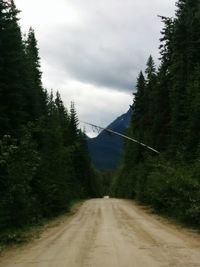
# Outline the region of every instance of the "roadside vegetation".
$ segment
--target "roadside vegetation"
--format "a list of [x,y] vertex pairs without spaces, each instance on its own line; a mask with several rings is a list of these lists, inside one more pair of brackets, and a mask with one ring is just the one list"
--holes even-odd
[[49,93],[44,89],[41,80],[40,59],[34,31],[31,27],[26,36],[22,38],[22,34],[18,21],[18,11],[13,0],[0,0],[0,237],[1,243],[21,242],[24,230],[47,219],[69,210],[71,203],[76,200],[99,196],[98,184],[95,171],[91,165],[87,149],[85,134],[78,129],[78,120],[73,102],[69,111],[66,109],[58,91],[55,96],[53,92]]
[[160,212],[172,216],[185,223],[198,227],[200,226],[200,9],[199,0],[179,0],[176,4],[176,18],[160,17],[164,25],[161,33],[160,46],[160,64],[157,69],[153,59],[150,55],[145,72],[140,72],[137,80],[136,93],[134,93],[133,113],[130,125],[126,134],[154,148],[160,152],[159,155],[146,149],[137,144],[126,142],[123,163],[118,174],[113,181],[111,191],[114,196],[129,198],[133,198],[150,205]]

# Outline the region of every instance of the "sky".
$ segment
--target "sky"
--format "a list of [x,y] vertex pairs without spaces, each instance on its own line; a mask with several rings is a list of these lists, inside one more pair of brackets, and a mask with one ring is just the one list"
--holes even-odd
[[[162,24],[158,15],[168,16],[170,17],[174,16],[175,6],[176,0],[56,0],[15,0],[17,7],[21,12],[19,16],[23,34],[26,33],[30,27],[34,28],[40,51],[41,65],[41,69],[43,73],[43,83],[45,88],[50,91],[52,89],[55,91],[59,90],[65,105],[69,108],[70,102],[74,101],[80,121],[85,121],[105,127],[111,123],[114,119],[127,111],[133,100],[133,94],[138,73],[145,68],[146,62],[150,54],[154,57],[155,62],[158,64],[159,53],[158,51],[160,32],[162,28]],[[91,136],[95,135],[89,127],[86,127],[86,132]]]

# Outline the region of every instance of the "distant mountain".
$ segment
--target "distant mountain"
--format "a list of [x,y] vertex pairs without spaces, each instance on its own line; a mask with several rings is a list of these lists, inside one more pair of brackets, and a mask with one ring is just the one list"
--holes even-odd
[[[119,164],[122,157],[123,149],[123,138],[114,134],[110,134],[104,130],[95,138],[88,138],[88,146],[90,155],[93,163],[98,169],[105,170],[111,170],[116,168]],[[130,108],[127,113],[124,114],[119,117],[110,124],[107,128],[120,133],[124,134],[129,124],[132,112],[132,109]]]

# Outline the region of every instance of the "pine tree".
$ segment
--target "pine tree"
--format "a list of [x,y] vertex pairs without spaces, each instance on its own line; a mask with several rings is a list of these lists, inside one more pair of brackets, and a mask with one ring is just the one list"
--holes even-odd
[[144,108],[145,108],[143,116],[143,124],[141,130],[142,132],[143,130],[143,137],[144,135],[143,142],[145,142],[149,145],[154,146],[154,142],[153,133],[152,131],[153,127],[156,109],[157,101],[157,82],[156,69],[154,61],[152,57],[153,56],[150,56],[147,62],[147,66],[145,72],[147,77],[146,81],[146,85],[145,92],[143,99],[144,103]]
[[152,79],[152,78],[156,76],[156,70],[155,63],[152,56],[150,55],[147,61],[146,68],[145,72],[147,76],[147,80],[149,83]]
[[85,136],[78,128],[78,119],[74,104],[72,102],[69,115],[58,92],[55,99],[52,91],[49,95],[43,88],[41,80],[40,61],[34,30],[30,29],[26,40],[22,40],[20,28],[18,24],[18,12],[13,0],[0,1],[0,237],[1,243],[3,235],[6,242],[13,241],[16,236],[13,229],[29,225],[38,221],[42,218],[54,216],[69,208],[71,201],[95,195],[98,191],[94,186],[98,184],[94,178],[95,173],[91,166],[86,144]]
[[136,115],[132,116],[132,119],[135,120],[131,122],[134,127],[139,129],[142,125],[139,123],[143,123],[139,121],[141,120],[141,119],[144,114],[144,103],[143,103],[146,91],[146,83],[142,70],[139,74],[137,81],[136,88],[136,93],[133,95],[135,96],[134,101],[134,114]]
[[[128,131],[128,135],[142,142],[144,142],[144,130],[146,111],[146,103],[145,105],[146,97],[146,81],[142,71],[139,74],[137,81],[136,88],[136,92],[134,95],[134,102],[132,108],[133,108],[133,112],[130,125]],[[133,166],[133,162],[136,163],[141,156],[141,154],[142,148],[137,144],[132,144],[132,146],[131,147],[129,142],[125,142],[126,153],[124,155],[126,163],[129,167]]]
[[71,145],[70,140],[70,129],[69,131],[70,123],[70,118],[67,110],[64,105],[59,92],[57,90],[55,102],[58,112],[61,125],[63,133],[63,138],[65,147],[66,146]]
[[191,80],[189,86],[187,87],[188,93],[188,99],[190,104],[188,112],[187,128],[185,141],[186,142],[188,158],[190,160],[198,157],[198,149],[200,142],[199,134],[200,132],[200,89],[199,91],[200,85],[200,65],[198,68],[198,65],[193,73],[193,76],[191,76]]
[[[143,76],[140,74],[137,84],[137,91],[134,103],[134,110],[129,132],[134,136],[138,137],[142,136],[143,143],[149,144],[161,151],[160,156],[152,156],[149,151],[144,152],[139,146],[126,144],[124,162],[115,183],[115,192],[117,196],[134,197],[144,202],[149,204],[159,211],[175,217],[191,225],[195,225],[199,227],[199,209],[200,205],[199,196],[200,183],[199,182],[199,151],[200,139],[199,135],[200,131],[200,96],[199,92],[200,84],[200,36],[199,32],[200,20],[200,9],[199,0],[178,0],[177,5],[176,18],[172,18],[160,17],[164,23],[160,45],[161,63],[156,74],[155,68],[152,58],[149,58],[146,71],[147,76],[144,87]],[[140,93],[140,83],[144,88]]]
[[1,125],[0,134],[1,136],[9,132],[14,134],[19,129],[20,125],[26,121],[26,113],[24,109],[25,103],[25,88],[23,83],[24,75],[23,63],[24,58],[24,54],[22,42],[21,32],[18,24],[18,20],[17,16],[19,12],[16,8],[14,2],[12,1],[1,1],[1,7],[0,34],[1,38],[0,45],[1,46],[0,53],[0,69],[1,73],[0,78],[0,119]]
[[70,117],[69,121],[70,137],[70,141],[72,145],[75,141],[78,135],[78,124],[79,124],[75,108],[74,102],[71,102],[70,111],[69,117]]
[[38,52],[37,43],[35,36],[34,30],[30,27],[28,34],[27,40],[25,40],[25,46],[26,62],[27,78],[28,76],[27,83],[27,105],[26,107],[27,111],[30,115],[30,120],[33,120],[38,118],[42,115],[41,114],[45,112],[46,100],[44,91],[42,85],[41,77],[42,75],[40,69],[40,60]]
[[164,26],[161,32],[162,36],[160,39],[161,43],[159,47],[160,49],[160,53],[161,57],[160,58],[161,64],[158,69],[156,91],[154,96],[155,106],[155,112],[154,121],[152,126],[152,130],[154,138],[154,145],[159,151],[163,151],[168,145],[170,141],[170,118],[171,120],[170,96],[172,84],[172,76],[171,72],[172,56],[173,50],[172,46],[174,30],[174,22],[172,18],[160,16]]

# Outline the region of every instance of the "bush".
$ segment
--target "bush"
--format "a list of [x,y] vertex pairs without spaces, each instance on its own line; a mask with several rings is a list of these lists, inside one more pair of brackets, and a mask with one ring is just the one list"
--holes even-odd
[[18,226],[24,225],[30,223],[36,215],[33,207],[35,203],[35,198],[31,190],[31,182],[37,170],[39,162],[39,158],[37,153],[31,140],[30,134],[26,133],[21,141],[17,143],[14,139],[13,141],[8,135],[4,137],[0,144],[0,174],[1,178],[0,189],[0,209],[1,211],[0,228],[8,227],[13,225]]
[[143,193],[145,196],[145,200],[150,204],[158,211],[169,215],[177,218],[182,221],[192,225],[198,225],[200,220],[200,184],[196,177],[196,164],[191,166],[180,164],[173,164],[169,162],[165,162],[160,161],[155,165],[153,170],[149,173],[146,179],[146,184]]

